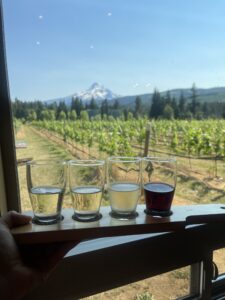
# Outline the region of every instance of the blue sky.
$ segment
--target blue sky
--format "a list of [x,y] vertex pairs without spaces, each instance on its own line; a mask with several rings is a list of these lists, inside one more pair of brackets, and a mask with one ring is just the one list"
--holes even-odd
[[3,0],[6,42],[7,55],[11,97],[26,100],[40,99],[45,100],[69,95],[86,89],[94,82],[98,82],[109,88],[115,93],[122,95],[132,95],[152,92],[155,87],[162,91],[175,88],[183,88],[190,87],[194,81],[197,87],[205,88],[225,85],[225,1],[221,0],[54,0]]

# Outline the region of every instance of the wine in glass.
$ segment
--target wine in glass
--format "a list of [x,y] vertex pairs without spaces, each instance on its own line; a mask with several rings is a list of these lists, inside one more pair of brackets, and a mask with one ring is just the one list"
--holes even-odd
[[64,195],[66,183],[66,164],[64,161],[48,160],[38,160],[36,161],[29,161],[27,164],[27,182],[28,190],[34,215],[33,222],[42,225],[42,224],[47,225],[56,223],[62,219],[61,213],[63,197]]
[[109,157],[107,161],[107,177],[108,191],[109,199],[111,207],[111,216],[120,219],[131,219],[137,216],[136,208],[141,194],[141,159],[137,157]]
[[73,205],[74,211],[73,219],[77,221],[86,222],[99,220],[101,218],[101,214],[99,212],[101,203],[105,180],[105,161],[101,160],[73,160],[69,162],[69,186],[72,198]]
[[144,194],[146,206],[146,213],[149,214],[159,216],[168,216],[172,214],[171,207],[175,191],[176,183],[176,158],[158,157],[145,157],[143,161],[142,175],[143,181]]

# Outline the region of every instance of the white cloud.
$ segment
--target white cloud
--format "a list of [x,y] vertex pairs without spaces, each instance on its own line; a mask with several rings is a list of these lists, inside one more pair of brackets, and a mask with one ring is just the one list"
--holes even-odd
[[107,14],[108,17],[111,17],[112,15],[111,11],[110,13],[109,11]]
[[151,83],[148,83],[144,86],[146,87],[150,87],[151,85]]
[[135,88],[139,86],[139,83],[136,83],[132,86]]
[[36,41],[36,45],[39,46],[40,44],[40,42],[38,41]]

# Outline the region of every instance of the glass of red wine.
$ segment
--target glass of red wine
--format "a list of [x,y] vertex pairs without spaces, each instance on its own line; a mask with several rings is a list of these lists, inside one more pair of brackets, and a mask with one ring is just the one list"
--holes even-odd
[[142,172],[142,176],[146,208],[145,213],[155,216],[162,216],[160,217],[169,216],[172,214],[171,207],[175,191],[176,183],[176,176],[177,170],[176,159],[172,157],[146,157],[143,159]]

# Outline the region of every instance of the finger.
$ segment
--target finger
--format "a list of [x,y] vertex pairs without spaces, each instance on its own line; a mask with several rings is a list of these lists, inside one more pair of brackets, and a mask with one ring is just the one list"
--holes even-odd
[[2,217],[2,221],[7,225],[7,227],[11,229],[11,228],[22,225],[28,224],[32,219],[32,217],[20,214],[15,211],[10,211]]

